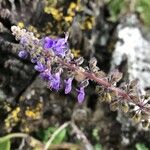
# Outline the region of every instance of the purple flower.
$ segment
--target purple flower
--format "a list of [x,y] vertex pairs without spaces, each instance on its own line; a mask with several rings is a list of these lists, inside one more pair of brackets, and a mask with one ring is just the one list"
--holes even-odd
[[51,72],[49,72],[51,71],[47,69],[45,70],[43,71],[45,72],[40,73],[40,77],[44,80],[51,80],[52,76]]
[[23,37],[20,39],[20,43],[23,45],[25,45],[26,44],[28,40],[27,37]]
[[66,94],[70,93],[72,88],[72,84],[73,78],[68,78],[70,79],[64,80],[65,86],[65,94]]
[[79,91],[77,88],[78,96],[78,102],[81,104],[83,101],[85,96],[84,87],[80,87]]
[[53,44],[53,47],[52,48],[54,52],[56,55],[64,57],[67,50],[68,50],[67,39],[68,38],[58,38],[60,39],[56,39]]
[[65,54],[64,50],[59,47],[54,50],[56,51],[54,51],[56,55],[63,57],[65,56]]
[[53,38],[46,37],[44,40],[44,49],[50,49],[51,48],[56,55],[63,57],[65,56],[65,53],[68,49],[67,40],[68,36],[64,37],[66,38],[51,39]]
[[35,58],[31,58],[31,62],[34,63],[38,62],[37,61],[37,57],[33,57]]
[[47,49],[52,48],[53,44],[54,44],[54,40],[48,37],[47,36],[44,40],[44,49]]
[[28,55],[28,52],[24,50],[23,50],[19,52],[18,56],[23,59],[26,59]]
[[61,82],[60,77],[60,72],[58,72],[52,76],[50,83],[50,87],[53,89],[58,91],[60,88],[60,80]]
[[36,62],[38,63],[34,66],[34,69],[40,72],[43,72],[46,68],[47,67],[40,62]]
[[65,52],[68,50],[68,46],[65,38],[61,38],[57,40],[53,46],[53,50],[57,56],[58,55],[64,57],[65,56]]

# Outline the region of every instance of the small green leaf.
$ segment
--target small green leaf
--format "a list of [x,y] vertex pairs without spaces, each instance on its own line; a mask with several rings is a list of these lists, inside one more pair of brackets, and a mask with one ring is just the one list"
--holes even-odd
[[11,143],[9,138],[8,140],[7,140],[4,142],[0,143],[0,150],[10,150]]
[[46,130],[44,130],[44,134],[43,141],[45,142],[49,141],[48,140],[55,131],[57,128],[55,127],[50,127]]
[[102,150],[102,145],[101,144],[97,144],[94,146],[94,150]]
[[[40,130],[37,134],[37,135],[40,139],[41,141],[46,142],[47,142],[50,138],[57,129],[56,127],[49,127],[48,129],[44,130]],[[63,142],[67,137],[66,135],[67,129],[63,129],[55,138],[52,143],[55,144],[59,144]]]
[[93,128],[92,135],[95,140],[99,141],[100,137],[99,139],[98,129],[95,128],[94,130]]
[[57,128],[55,127],[49,127],[48,129],[44,130],[40,130],[37,134],[37,135],[40,139],[41,141],[45,142],[49,141],[48,140],[55,131]]
[[143,143],[137,143],[135,147],[136,147],[136,150],[150,150],[150,149],[146,147]]
[[66,138],[67,129],[63,129],[55,138],[52,143],[55,144],[59,144],[63,142]]

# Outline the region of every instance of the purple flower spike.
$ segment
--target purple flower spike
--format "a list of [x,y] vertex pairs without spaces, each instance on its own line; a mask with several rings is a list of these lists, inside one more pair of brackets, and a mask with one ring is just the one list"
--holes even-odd
[[60,73],[58,71],[56,74],[52,76],[50,83],[50,87],[53,89],[58,91],[60,88]]
[[23,59],[26,59],[28,56],[28,52],[24,50],[23,50],[19,52],[18,56]]
[[37,62],[37,65],[33,66],[35,67],[33,68],[39,72],[42,72],[46,69],[45,64],[44,66],[41,62]]
[[72,84],[73,78],[68,78],[70,79],[64,80],[65,86],[65,94],[66,94],[70,93],[72,88]]
[[44,40],[44,49],[47,49],[52,48],[53,44],[54,44],[54,40],[48,37],[47,36]]
[[84,100],[85,95],[84,88],[82,87],[80,87],[79,91],[77,88],[78,96],[78,102],[81,104]]

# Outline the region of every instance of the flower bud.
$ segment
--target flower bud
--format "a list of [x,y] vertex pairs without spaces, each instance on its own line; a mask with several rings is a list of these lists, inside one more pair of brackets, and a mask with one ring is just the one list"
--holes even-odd
[[141,120],[141,113],[136,113],[133,118],[134,121],[136,122],[140,122]]
[[149,127],[150,123],[148,120],[146,120],[142,122],[143,129],[144,128],[145,128]]
[[125,113],[127,113],[129,110],[129,106],[127,102],[122,102],[120,105],[121,110]]
[[133,80],[130,82],[130,88],[132,88],[136,86],[138,84],[139,80],[137,79]]
[[100,93],[104,92],[104,90],[101,86],[97,85],[95,89],[95,92],[98,94],[102,94]]
[[86,77],[83,73],[85,70],[81,67],[78,68],[80,69],[75,72],[75,79],[79,82],[83,81],[83,79],[84,81]]
[[116,111],[117,110],[119,105],[117,101],[114,101],[116,102],[112,102],[110,105],[110,108],[112,111]]
[[136,107],[135,106],[134,104],[129,104],[129,109],[132,110]]
[[92,72],[97,73],[98,73],[99,69],[100,71],[99,67],[95,66],[91,66],[90,69]]
[[82,81],[80,86],[85,87],[87,87],[89,84],[89,80],[87,78],[86,80]]
[[134,118],[134,117],[136,113],[135,111],[130,111],[128,114],[129,118]]
[[96,66],[97,64],[97,59],[94,57],[92,57],[89,62],[90,69],[92,66]]
[[81,65],[84,61],[84,58],[83,57],[79,57],[79,58],[75,60],[75,61],[77,65]]
[[105,101],[108,103],[110,103],[112,99],[112,98],[110,94],[110,93],[107,92],[105,95]]
[[28,56],[28,52],[24,50],[23,50],[19,52],[18,56],[23,59],[26,59]]

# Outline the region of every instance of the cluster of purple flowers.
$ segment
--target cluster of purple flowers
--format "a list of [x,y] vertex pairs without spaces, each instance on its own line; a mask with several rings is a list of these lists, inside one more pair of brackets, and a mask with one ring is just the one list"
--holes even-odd
[[[66,94],[70,93],[72,90],[72,84],[74,77],[74,75],[69,76],[63,79],[61,77],[62,73],[64,72],[62,68],[64,68],[56,63],[55,60],[51,60],[54,59],[62,58],[60,59],[71,61],[71,60],[68,54],[72,54],[71,53],[69,49],[67,41],[68,37],[69,36],[65,36],[65,38],[55,38],[45,37],[44,39],[40,40],[39,41],[40,45],[42,48],[42,52],[38,53],[36,52],[39,51],[35,49],[27,50],[27,48],[20,51],[18,55],[20,58],[25,59],[30,55],[31,59],[31,63],[32,62],[35,64],[34,69],[40,73],[40,77],[44,80],[47,81],[49,88],[54,90],[59,91],[63,86]],[[77,99],[78,97],[78,102],[81,103],[83,102],[85,95],[84,89],[85,87],[84,86],[80,86],[78,90],[77,88],[76,90],[78,94]],[[30,39],[26,38],[28,37],[27,34],[25,34],[20,37],[20,44],[24,46],[22,47],[25,47]],[[53,55],[53,57],[49,57],[45,55],[49,53]],[[32,44],[36,43],[33,41],[32,43],[30,40],[31,47],[33,47]]]
[[65,54],[68,49],[68,45],[67,42],[68,36],[66,36],[66,38],[53,39],[48,37],[47,36],[44,40],[44,49],[47,50],[52,49],[54,53],[58,56],[61,56],[62,58],[65,57]]

